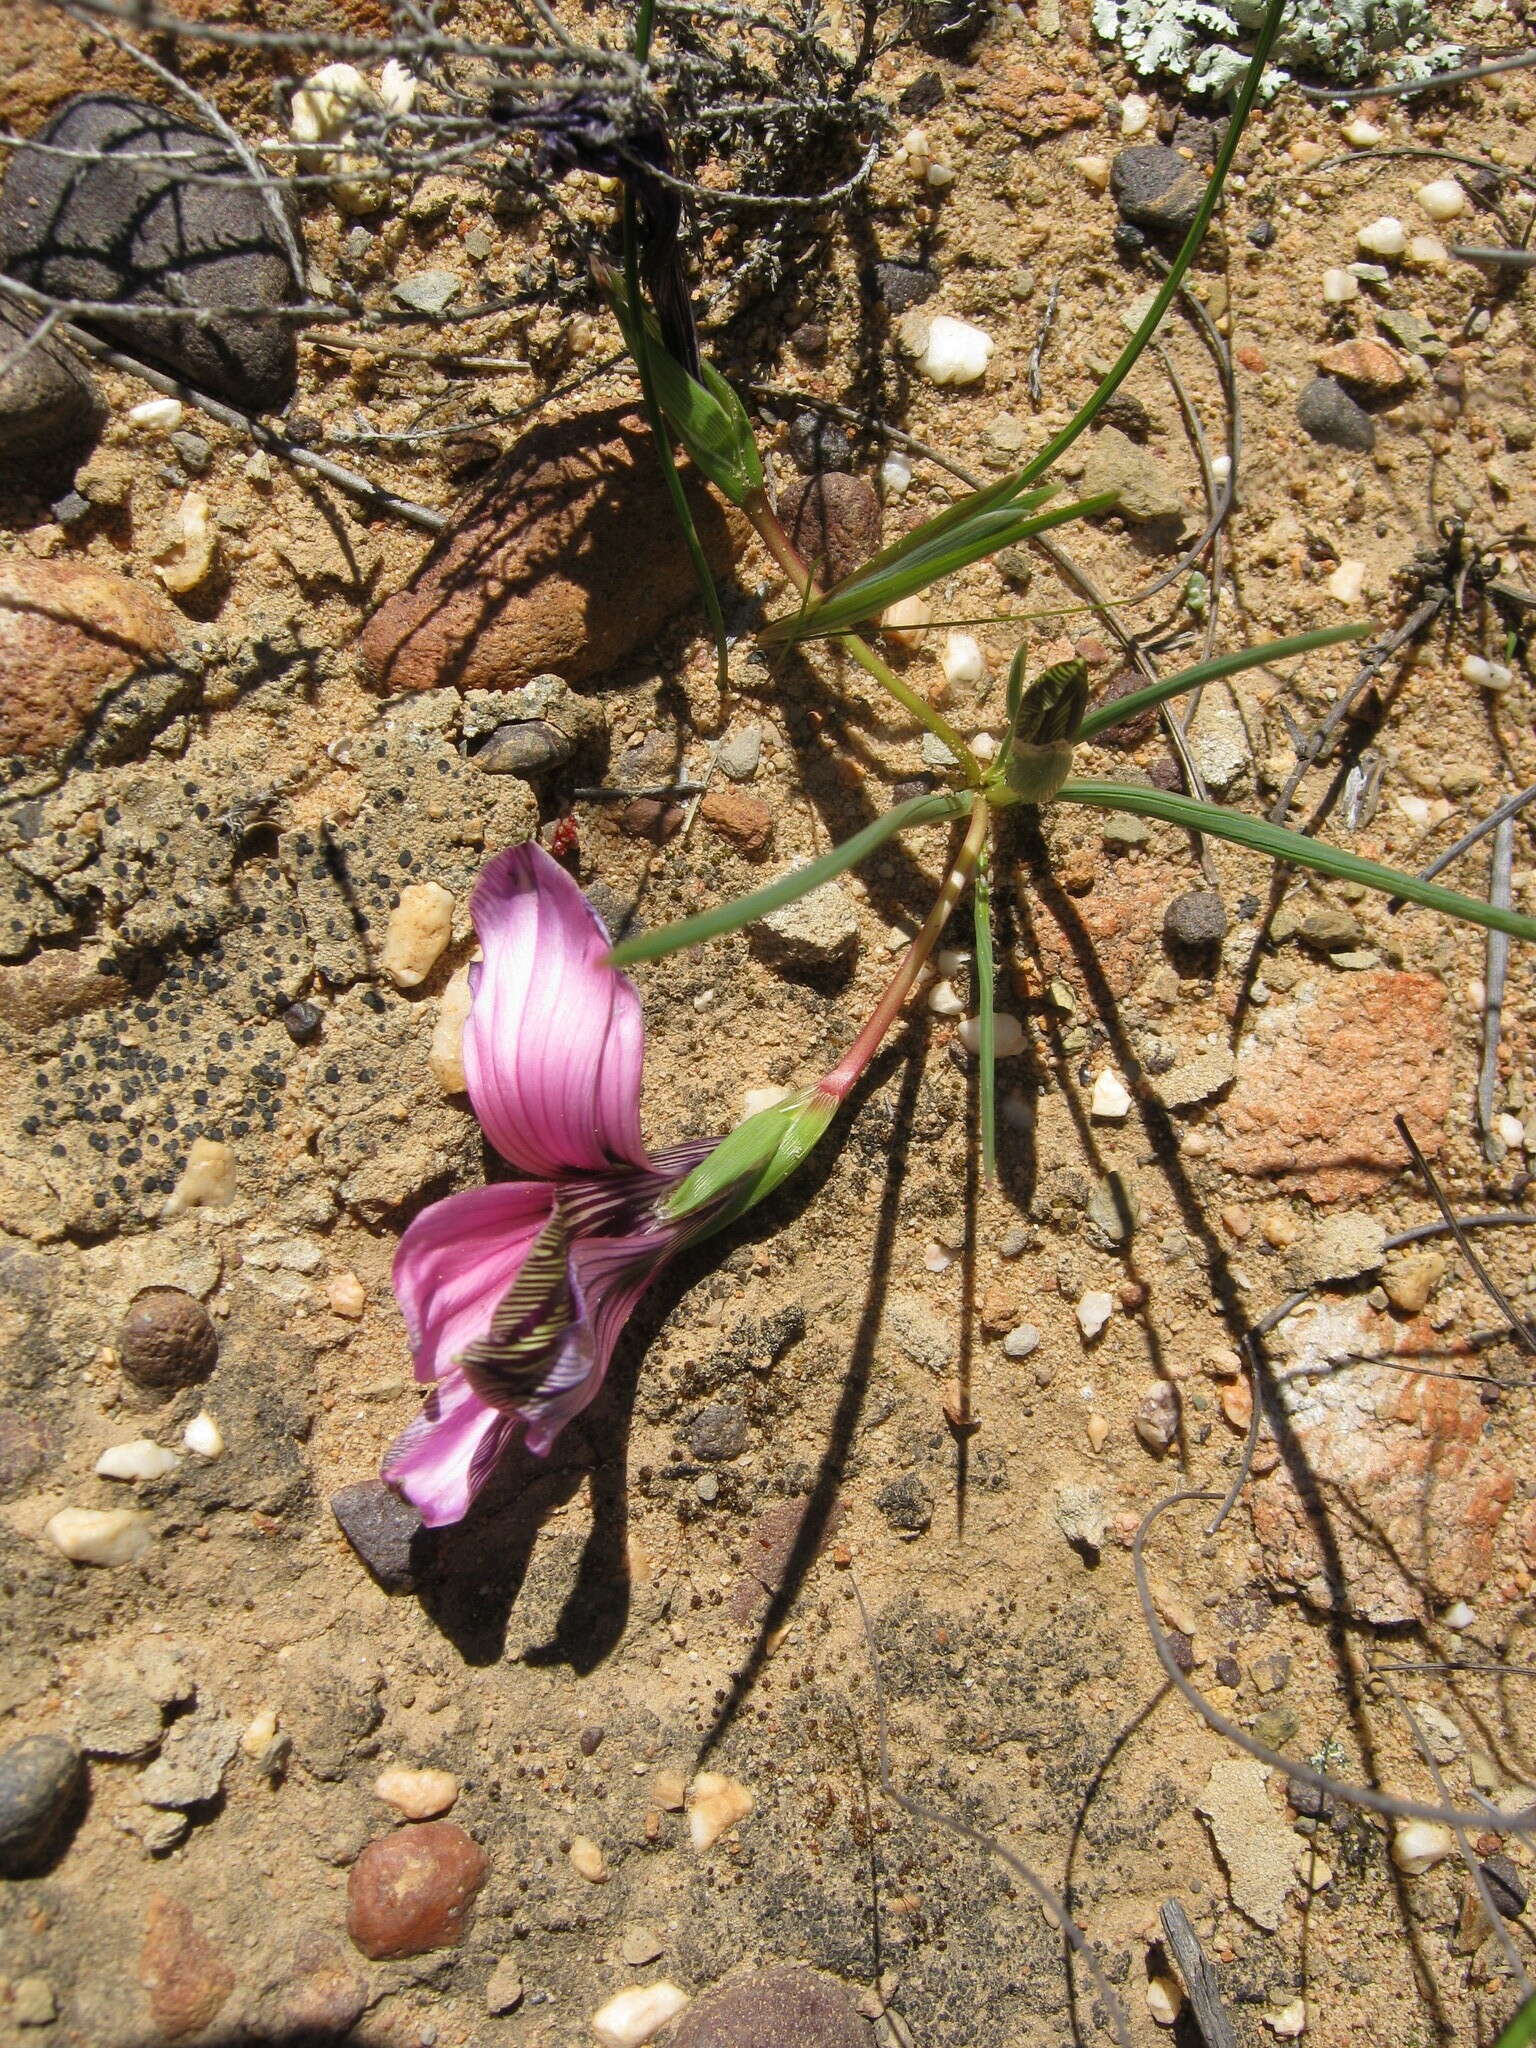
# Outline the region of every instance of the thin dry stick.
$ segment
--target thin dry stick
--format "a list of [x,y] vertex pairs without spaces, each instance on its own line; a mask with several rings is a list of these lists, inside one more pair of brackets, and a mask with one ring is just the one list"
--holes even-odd
[[[1477,1104],[1485,1154],[1490,1160],[1502,1156],[1503,1148],[1494,1126],[1501,1029],[1511,943],[1507,934],[1489,930],[1486,951],[1483,1049],[1477,1091]],[[1514,819],[1506,816],[1495,830],[1491,862],[1489,901],[1497,907],[1510,908],[1513,894]]]
[[[1532,785],[1507,800],[1420,871],[1420,879],[1429,880],[1436,877],[1491,831],[1515,816],[1536,798],[1536,785]],[[1394,911],[1402,908],[1404,899],[1391,898],[1388,907]]]
[[1206,2048],[1237,2048],[1236,2038],[1222,2004],[1217,1973],[1205,1955],[1180,1901],[1171,1898],[1161,1907],[1160,1918],[1167,1944],[1184,1980],[1194,2014]]
[[1528,1351],[1536,1352],[1536,1336],[1483,1263],[1452,1210],[1435,1175],[1401,1113],[1394,1116],[1394,1124],[1430,1192],[1459,1248],[1486,1291],[1506,1317],[1520,1341]]

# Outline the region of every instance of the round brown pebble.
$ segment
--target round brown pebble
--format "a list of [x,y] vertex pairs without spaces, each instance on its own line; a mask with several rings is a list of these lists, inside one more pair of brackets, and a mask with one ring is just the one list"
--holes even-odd
[[199,1302],[181,1290],[169,1287],[148,1289],[135,1299],[117,1334],[116,1347],[124,1373],[141,1387],[167,1393],[205,1379],[217,1361],[218,1337],[210,1316]]
[[373,1960],[401,1958],[457,1945],[467,1930],[476,1897],[488,1874],[489,1861],[481,1847],[455,1822],[437,1821],[405,1826],[367,1845],[349,1875],[347,1930],[358,1951]]
[[841,1984],[803,1964],[778,1964],[746,1973],[706,1992],[680,2017],[669,2038],[669,2048],[754,2048],[769,2042],[792,2048],[867,2048],[870,2033]]

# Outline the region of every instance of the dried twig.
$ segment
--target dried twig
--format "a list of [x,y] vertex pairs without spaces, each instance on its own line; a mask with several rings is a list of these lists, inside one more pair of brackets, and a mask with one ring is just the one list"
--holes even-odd
[[1207,1959],[1180,1902],[1172,1898],[1163,1904],[1159,1914],[1167,1944],[1184,1980],[1194,2015],[1206,2048],[1237,2048],[1236,2038],[1223,2006],[1215,1967]]

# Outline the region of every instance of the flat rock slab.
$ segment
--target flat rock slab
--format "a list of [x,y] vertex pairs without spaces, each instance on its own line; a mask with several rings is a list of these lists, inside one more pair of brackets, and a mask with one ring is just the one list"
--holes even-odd
[[1208,1824],[1227,1875],[1232,1905],[1261,1928],[1272,1931],[1280,1926],[1288,1893],[1295,1876],[1295,1861],[1300,1839],[1278,1816],[1267,1793],[1269,1773],[1265,1766],[1251,1758],[1228,1758],[1213,1765],[1208,1783],[1195,1805]]
[[[668,619],[697,595],[692,568],[647,428],[639,413],[618,407],[535,428],[513,448],[432,549],[412,581],[377,612],[363,634],[362,652],[376,684],[391,694],[439,687],[511,689],[550,672],[573,684],[600,674],[652,639]],[[686,463],[681,470],[698,530],[713,572],[723,575],[733,558],[732,528],[725,509]]]
[[804,1964],[778,1964],[750,1972],[703,1993],[680,2018],[669,2037],[670,2048],[868,2048],[871,2033],[840,1984]]

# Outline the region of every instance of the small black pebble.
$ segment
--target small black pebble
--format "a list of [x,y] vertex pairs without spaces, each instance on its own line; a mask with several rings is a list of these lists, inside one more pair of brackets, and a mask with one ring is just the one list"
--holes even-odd
[[1289,1780],[1285,1791],[1289,1802],[1298,1815],[1312,1819],[1327,1818],[1332,1812],[1335,1806],[1331,1795],[1319,1788],[1298,1780]]
[[1144,252],[1149,245],[1149,237],[1142,229],[1128,222],[1117,222],[1112,235],[1112,243],[1116,254],[1124,259],[1134,258]]
[[1504,1919],[1516,1919],[1524,1912],[1528,1898],[1527,1887],[1509,1856],[1499,1852],[1482,1862],[1479,1867],[1494,1903]]
[[1261,250],[1270,247],[1276,238],[1276,229],[1272,221],[1263,219],[1248,230],[1247,239],[1251,246]]
[[302,1043],[314,1037],[320,1029],[323,1021],[323,1014],[319,1007],[306,1000],[295,1003],[282,1012],[282,1022],[292,1040],[296,1043]]
[[1230,1688],[1236,1688],[1241,1681],[1241,1672],[1236,1660],[1229,1656],[1224,1656],[1217,1659],[1215,1666],[1215,1675],[1218,1682]]
[[583,1756],[590,1757],[595,1753],[604,1738],[605,1730],[602,1726],[590,1726],[583,1729],[579,1737],[579,1748]]
[[1189,1675],[1194,1669],[1193,1645],[1189,1636],[1178,1630],[1170,1630],[1166,1638],[1166,1642],[1175,1665],[1182,1674]]
[[85,519],[91,511],[91,502],[76,490],[71,490],[54,503],[51,508],[54,519],[61,525],[67,528]]

